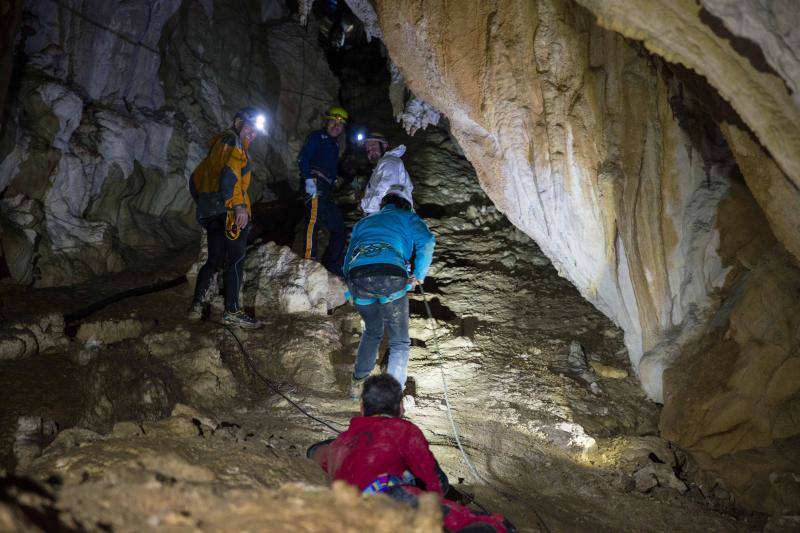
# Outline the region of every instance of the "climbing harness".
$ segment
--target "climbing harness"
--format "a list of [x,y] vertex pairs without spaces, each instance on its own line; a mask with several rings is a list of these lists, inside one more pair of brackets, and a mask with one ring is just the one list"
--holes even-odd
[[400,255],[390,244],[383,242],[378,243],[360,244],[354,248],[353,255],[349,263],[351,263],[361,256],[368,257],[374,257],[385,251],[391,251],[396,254]]
[[226,237],[230,240],[237,240],[240,234],[241,230],[236,223],[236,217],[234,211],[228,211],[226,217],[226,232],[225,230]]
[[[448,388],[446,377],[443,366],[440,361],[439,367],[442,383],[444,400],[446,406],[446,410],[453,434],[455,440],[462,457],[468,468],[476,480],[491,488],[506,498],[519,501],[517,497],[501,489],[481,476],[469,458],[462,445],[457,426],[453,418],[451,406],[449,399]],[[436,354],[436,359],[440,358],[441,354],[436,327],[435,320],[422,285],[418,285],[419,291],[422,297],[425,309],[432,327]],[[526,502],[537,518],[540,526],[544,532],[549,533],[549,529],[539,513],[529,502]],[[473,503],[481,507],[482,506],[473,499]]]
[[383,474],[379,476],[362,491],[362,494],[376,494],[386,492],[389,488],[394,486],[411,485],[415,484],[415,477],[408,471],[404,471],[402,478],[389,474]]
[[[387,243],[383,242],[378,243],[360,244],[354,248],[352,257],[347,265],[351,265],[355,260],[362,256],[369,258],[375,257],[380,254],[386,251],[390,251],[399,256],[401,256],[394,247]],[[376,302],[384,304],[394,301],[405,295],[409,291],[413,289],[409,283],[404,288],[390,294],[370,298],[354,297],[350,290],[346,290],[344,295],[346,300],[354,304],[363,305],[370,305]]]
[[242,342],[229,325],[212,320],[207,321],[221,326],[227,330],[237,343],[245,361],[250,370],[274,393],[280,396],[301,413],[310,419],[319,423],[338,434],[343,432],[330,424],[336,424],[344,427],[343,425],[333,422],[328,422],[317,417],[311,414],[305,409],[279,390],[279,385],[265,377],[256,367],[250,355],[247,351]]
[[345,300],[357,305],[370,305],[376,302],[380,304],[386,304],[394,301],[404,296],[408,291],[412,290],[411,284],[407,284],[404,288],[385,296],[380,296],[372,298],[354,297],[349,289],[344,292]]

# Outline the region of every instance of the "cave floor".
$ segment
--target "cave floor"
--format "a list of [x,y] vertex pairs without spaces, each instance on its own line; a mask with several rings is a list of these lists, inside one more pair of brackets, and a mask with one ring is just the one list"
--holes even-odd
[[[406,416],[423,428],[452,484],[484,507],[507,515],[522,531],[738,531],[761,529],[762,518],[737,511],[692,468],[691,458],[658,437],[659,407],[646,399],[630,367],[619,330],[589,304],[553,268],[531,240],[508,223],[481,192],[472,170],[443,130],[431,130],[410,138],[406,164],[416,183],[415,198],[437,237],[435,260],[425,286],[436,322],[426,319],[421,294],[412,295],[410,390],[417,402]],[[184,285],[110,304],[82,321],[95,323],[108,342],[83,342],[71,337],[65,350],[0,363],[0,385],[6,399],[0,409],[3,466],[42,481],[52,494],[37,495],[16,486],[17,499],[60,525],[129,531],[155,528],[233,530],[265,522],[302,524],[305,531],[325,531],[329,524],[343,524],[337,530],[385,529],[371,506],[347,491],[322,492],[309,488],[325,486],[325,478],[304,454],[306,446],[334,433],[299,413],[250,374],[234,339],[214,323],[187,324],[184,317],[190,289]],[[329,315],[267,316],[265,329],[239,335],[261,372],[282,384],[283,391],[321,418],[343,428],[358,406],[344,398],[361,324],[357,315],[348,305]],[[72,290],[52,289],[23,293],[3,287],[4,315],[18,319],[47,311],[69,312],[126,288],[154,282],[153,276],[124,274]],[[446,373],[454,417],[468,455],[488,485],[473,478],[454,444],[443,400],[440,369]],[[316,386],[300,385],[292,380],[298,371],[320,371],[329,360],[330,375]],[[21,416],[40,423],[31,431],[13,430]],[[404,518],[409,530],[423,531],[424,518]],[[353,191],[344,188],[341,203],[354,205]],[[304,502],[306,511],[293,514],[288,502]],[[168,279],[181,269],[172,267],[157,278]],[[386,515],[408,512],[388,504]],[[279,488],[293,481],[304,486]],[[569,354],[579,344],[583,353]]]

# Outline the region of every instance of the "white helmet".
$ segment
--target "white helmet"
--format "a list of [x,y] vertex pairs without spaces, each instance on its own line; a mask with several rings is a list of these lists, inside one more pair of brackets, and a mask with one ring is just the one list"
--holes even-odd
[[392,184],[385,193],[383,197],[384,199],[388,196],[392,195],[400,197],[406,200],[413,210],[413,199],[411,191],[411,188],[406,186],[402,184]]

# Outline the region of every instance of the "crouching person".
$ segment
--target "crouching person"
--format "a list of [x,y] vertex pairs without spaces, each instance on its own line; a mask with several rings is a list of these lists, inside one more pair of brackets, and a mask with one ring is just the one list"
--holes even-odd
[[[410,352],[408,290],[423,282],[432,260],[435,239],[425,223],[412,209],[411,191],[398,184],[390,186],[381,202],[379,211],[361,220],[355,225],[345,259],[344,270],[350,296],[365,325],[357,352],[351,383],[351,398],[358,400],[361,386],[375,365],[384,330],[388,330],[389,342],[389,357],[387,371],[400,383],[401,389],[405,387]],[[410,263],[413,254],[415,261],[412,269]]]
[[402,387],[390,374],[380,374],[365,380],[361,397],[361,416],[351,419],[349,428],[335,439],[318,443],[309,448],[307,455],[321,466],[331,480],[343,480],[367,494],[379,493],[416,507],[419,495],[426,491],[437,493],[441,501],[445,530],[456,532],[468,527],[469,532],[503,533],[516,531],[512,525],[499,514],[483,514],[445,498],[447,481],[429,447],[429,443],[420,429],[409,421],[403,419]]

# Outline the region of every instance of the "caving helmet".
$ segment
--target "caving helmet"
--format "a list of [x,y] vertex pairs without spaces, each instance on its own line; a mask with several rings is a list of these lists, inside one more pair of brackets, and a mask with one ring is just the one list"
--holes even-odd
[[371,141],[375,141],[379,143],[383,146],[384,150],[388,147],[388,140],[386,136],[381,133],[377,132],[372,132],[366,136],[365,142]]
[[344,108],[337,106],[332,106],[327,110],[326,115],[326,120],[333,120],[341,123],[342,124],[346,124],[349,118],[349,114]]
[[254,128],[260,133],[264,133],[266,129],[266,118],[265,114],[256,108],[251,106],[247,106],[239,110],[233,119],[240,119]]

